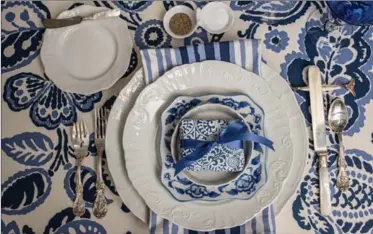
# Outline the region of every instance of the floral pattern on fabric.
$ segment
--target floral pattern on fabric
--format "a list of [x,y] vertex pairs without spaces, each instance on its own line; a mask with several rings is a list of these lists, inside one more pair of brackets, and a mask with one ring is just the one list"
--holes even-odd
[[[90,152],[82,172],[87,208],[85,214],[79,218],[73,215],[71,207],[75,183],[73,179],[75,158],[70,141],[70,127],[78,118],[91,118],[90,112],[104,103],[113,103],[116,92],[122,88],[125,80],[130,78],[140,67],[139,48],[178,47],[184,45],[250,38],[261,39],[265,50],[271,52],[263,54],[263,61],[276,70],[293,86],[307,86],[307,80],[303,78],[307,66],[316,64],[322,71],[324,84],[344,83],[355,79],[356,98],[343,89],[325,95],[325,110],[333,96],[343,97],[348,107],[349,121],[344,133],[351,148],[346,149],[347,170],[351,179],[350,189],[342,194],[335,186],[336,170],[337,144],[335,137],[329,135],[330,143],[329,158],[333,212],[328,218],[321,215],[319,209],[317,160],[312,149],[312,140],[310,146],[309,163],[293,200],[287,203],[289,213],[282,212],[290,223],[294,233],[310,232],[317,233],[372,233],[372,198],[373,188],[372,153],[373,140],[371,119],[373,69],[373,27],[353,27],[342,32],[341,37],[328,37],[319,20],[311,21],[311,27],[319,32],[331,44],[319,47],[312,43],[306,23],[311,13],[316,10],[324,13],[325,3],[315,1],[232,1],[228,3],[235,15],[235,24],[226,34],[212,35],[200,28],[191,36],[182,40],[174,40],[164,31],[162,19],[165,12],[174,6],[182,4],[194,9],[204,6],[208,1],[189,2],[171,1],[84,1],[68,3],[61,1],[2,1],[1,59],[2,85],[2,137],[1,141],[2,157],[2,233],[31,234],[80,232],[84,230],[88,233],[145,233],[149,231],[147,225],[133,222],[134,216],[120,199],[107,167],[106,158],[103,159],[104,179],[107,189],[105,193],[109,202],[108,219],[118,218],[122,221],[115,226],[94,218],[91,207],[95,189],[95,148],[91,137]],[[130,65],[124,77],[112,89],[91,95],[81,95],[62,91],[46,76],[39,57],[44,31],[41,20],[54,17],[62,11],[82,4],[111,8],[119,8],[122,12],[120,18],[126,21],[135,42],[135,47],[132,53]],[[226,191],[233,195],[251,190],[255,180],[248,175],[243,174],[238,182]],[[296,97],[304,114],[306,122],[310,125],[309,101],[308,92],[296,92]],[[197,197],[207,194],[204,187],[192,186],[187,192]],[[170,155],[165,164],[169,167],[173,167],[174,162]],[[278,233],[284,232],[284,224],[276,223]],[[176,118],[183,110],[177,109],[169,118]],[[258,158],[253,158],[251,163],[259,163]],[[35,217],[40,218],[40,222],[31,222]],[[165,173],[164,177],[170,179],[172,175]],[[234,108],[240,107],[227,100]],[[218,194],[208,193],[212,198]],[[360,148],[364,143],[364,151]],[[332,52],[337,47],[337,53]]]

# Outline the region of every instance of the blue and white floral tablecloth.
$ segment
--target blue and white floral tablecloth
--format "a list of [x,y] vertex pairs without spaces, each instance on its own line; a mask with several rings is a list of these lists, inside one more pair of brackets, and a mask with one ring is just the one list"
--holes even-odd
[[[305,24],[311,12],[317,9],[323,10],[324,6],[317,2],[228,2],[235,13],[236,19],[233,29],[223,35],[210,35],[200,29],[191,37],[184,40],[174,40],[162,29],[162,17],[167,9],[178,4],[186,4],[192,7],[204,5],[202,1],[185,3],[169,1],[165,2],[113,2],[95,1],[91,2],[53,1],[2,1],[2,55],[1,59],[2,83],[2,198],[1,202],[2,222],[2,233],[102,233],[115,234],[148,232],[148,226],[135,218],[118,196],[106,165],[104,167],[104,175],[109,203],[109,212],[106,218],[99,220],[93,216],[92,209],[95,189],[94,146],[84,168],[84,197],[89,211],[81,219],[73,216],[71,206],[74,195],[74,158],[68,136],[68,128],[79,118],[91,118],[93,108],[103,105],[111,105],[119,91],[141,65],[138,48],[148,48],[178,46],[185,44],[224,41],[241,38],[257,38],[263,41],[263,58],[268,65],[276,70],[294,86],[306,86],[302,76],[307,65],[316,64],[323,71],[325,83],[345,82],[355,78],[357,94],[356,98],[345,91],[332,94],[343,96],[348,107],[350,118],[345,133],[346,158],[351,182],[350,190],[343,193],[335,187],[337,146],[336,137],[330,133],[329,163],[333,197],[333,214],[327,218],[320,215],[318,197],[317,158],[313,155],[311,138],[307,166],[299,188],[276,219],[276,233],[373,233],[373,106],[372,102],[373,60],[373,28],[361,27],[346,33],[339,38],[329,38],[331,45],[340,47],[336,53],[329,47],[318,48],[308,40]],[[87,96],[61,91],[45,74],[39,56],[44,30],[41,26],[41,19],[55,17],[62,11],[81,4],[87,4],[112,8],[117,7],[123,11],[121,18],[127,22],[134,39],[136,47],[132,54],[131,65],[124,77],[109,90]],[[309,127],[310,119],[308,93],[302,91],[296,95]],[[332,96],[326,95],[326,106]]]

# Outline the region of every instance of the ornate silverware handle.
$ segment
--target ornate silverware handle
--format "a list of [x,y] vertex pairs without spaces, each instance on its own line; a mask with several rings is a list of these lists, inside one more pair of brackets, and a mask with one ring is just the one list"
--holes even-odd
[[104,150],[104,146],[98,145],[97,146],[97,172],[96,193],[96,197],[94,202],[93,211],[94,215],[98,218],[102,218],[106,216],[108,208],[107,207],[107,203],[104,192],[105,186],[102,176],[102,155]]
[[320,196],[320,205],[321,213],[324,215],[328,215],[330,214],[332,209],[331,206],[330,193],[331,195],[329,184],[329,180],[327,162],[327,152],[323,153],[319,152],[319,176]]
[[75,178],[76,186],[75,190],[76,196],[76,198],[73,204],[73,211],[74,215],[78,216],[82,216],[85,212],[85,202],[83,198],[83,186],[81,178],[81,166],[84,159],[86,155],[84,152],[78,152],[80,153],[76,153],[77,160],[77,166]]
[[339,143],[339,160],[338,158],[339,171],[337,179],[337,187],[341,189],[343,191],[347,190],[349,186],[349,180],[346,169],[347,164],[346,163],[345,159],[343,142],[342,137],[342,133],[338,133]]

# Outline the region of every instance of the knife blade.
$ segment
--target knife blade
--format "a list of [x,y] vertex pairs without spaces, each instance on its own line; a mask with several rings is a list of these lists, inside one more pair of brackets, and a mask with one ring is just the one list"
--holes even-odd
[[321,79],[321,74],[319,69],[315,66],[311,66],[308,70],[308,78],[310,97],[311,106],[312,122],[312,127],[314,143],[314,149],[317,154],[319,158],[319,174],[320,196],[320,210],[323,215],[329,215],[331,212],[331,205],[330,194],[329,181],[327,161],[327,144],[325,128],[325,120]]
[[45,28],[58,28],[70,26],[74,25],[79,24],[84,21],[89,20],[105,19],[108,18],[117,17],[121,14],[119,9],[112,9],[114,10],[109,10],[97,13],[91,16],[85,17],[81,16],[77,16],[69,18],[59,19],[47,19],[43,20],[43,24]]

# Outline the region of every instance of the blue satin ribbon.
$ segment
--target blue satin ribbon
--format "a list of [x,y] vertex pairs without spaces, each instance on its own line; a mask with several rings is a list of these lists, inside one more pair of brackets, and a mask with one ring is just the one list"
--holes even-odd
[[182,148],[189,149],[195,149],[195,151],[179,160],[174,166],[175,172],[175,176],[184,169],[203,157],[205,155],[214,147],[220,144],[229,146],[233,148],[242,148],[243,141],[249,141],[261,144],[273,150],[274,151],[273,145],[272,141],[264,137],[248,132],[248,126],[244,122],[237,120],[229,124],[219,135],[216,141],[205,141],[190,139],[185,139],[181,140]]

